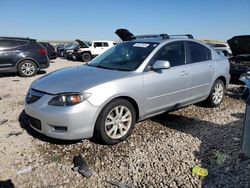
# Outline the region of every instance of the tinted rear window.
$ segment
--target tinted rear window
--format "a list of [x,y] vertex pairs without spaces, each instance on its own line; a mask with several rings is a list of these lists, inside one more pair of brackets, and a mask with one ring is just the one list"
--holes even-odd
[[11,48],[20,46],[24,45],[28,43],[28,41],[24,40],[12,40],[4,39],[0,39],[0,47],[3,48]]
[[189,59],[188,63],[194,63],[198,62],[211,60],[211,50],[206,47],[205,46],[195,42],[186,42],[188,43],[189,55]]

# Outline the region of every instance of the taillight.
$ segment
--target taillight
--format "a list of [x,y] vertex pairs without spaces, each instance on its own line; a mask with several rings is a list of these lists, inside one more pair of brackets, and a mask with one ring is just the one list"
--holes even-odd
[[36,51],[40,54],[47,54],[47,50],[43,48],[41,48]]

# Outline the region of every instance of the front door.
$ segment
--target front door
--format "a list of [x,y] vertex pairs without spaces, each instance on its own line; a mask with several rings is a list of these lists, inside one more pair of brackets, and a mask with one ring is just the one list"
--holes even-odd
[[165,110],[174,106],[183,104],[187,98],[188,89],[190,84],[190,65],[185,64],[185,53],[184,42],[172,42],[162,47],[151,61],[151,65],[158,60],[165,60],[170,62],[170,69],[163,69],[158,71],[154,70],[147,71],[143,73],[144,87],[144,91],[146,106],[145,113],[148,114],[156,113],[160,111]]

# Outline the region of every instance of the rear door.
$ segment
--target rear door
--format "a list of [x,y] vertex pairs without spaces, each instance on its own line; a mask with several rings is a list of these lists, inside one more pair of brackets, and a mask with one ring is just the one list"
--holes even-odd
[[151,65],[158,60],[165,60],[170,62],[170,69],[165,69],[158,71],[153,70],[147,71],[143,73],[144,87],[144,91],[146,107],[145,111],[147,115],[148,114],[156,113],[163,110],[176,106],[176,107],[184,103],[187,99],[188,89],[190,85],[190,65],[185,64],[186,61],[185,54],[184,42],[178,41],[179,42],[174,42],[167,44],[161,48],[151,60]]
[[190,91],[188,95],[190,101],[195,100],[202,98],[203,98],[209,95],[211,86],[212,86],[215,74],[215,61],[212,60],[211,54],[211,50],[205,46],[199,43],[191,41],[186,41],[187,53],[187,62],[191,67],[191,82]]

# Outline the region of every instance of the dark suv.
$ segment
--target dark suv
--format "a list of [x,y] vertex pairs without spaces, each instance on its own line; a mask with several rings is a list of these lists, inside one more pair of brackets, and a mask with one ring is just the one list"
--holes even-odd
[[48,68],[50,63],[48,58],[46,49],[41,45],[34,39],[25,38],[7,37],[0,37],[0,73],[9,72],[18,72],[21,76],[26,77],[32,76],[36,74],[38,70]]
[[48,56],[50,60],[58,58],[57,57],[57,52],[55,48],[56,47],[53,47],[50,43],[46,42],[39,42],[42,46],[46,48]]

